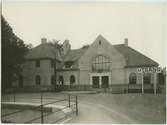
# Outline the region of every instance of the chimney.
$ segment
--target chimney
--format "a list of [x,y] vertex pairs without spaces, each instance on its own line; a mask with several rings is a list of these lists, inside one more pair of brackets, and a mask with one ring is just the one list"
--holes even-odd
[[46,44],[47,43],[47,39],[46,38],[42,38],[41,40],[41,44]]
[[125,38],[124,41],[125,46],[128,46],[128,38]]
[[63,44],[63,51],[65,56],[70,49],[71,49],[71,44],[70,46],[69,40],[66,39]]

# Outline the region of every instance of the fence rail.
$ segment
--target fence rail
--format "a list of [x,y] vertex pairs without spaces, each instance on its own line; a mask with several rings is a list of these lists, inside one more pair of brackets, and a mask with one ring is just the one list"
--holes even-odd
[[[71,106],[75,106],[75,110],[74,110],[76,115],[78,115],[78,99],[77,95],[73,95],[69,94],[65,95],[66,97],[62,99],[57,99],[57,100],[54,98],[44,98],[43,94],[41,91],[40,97],[36,98],[32,97],[33,98],[26,98],[26,99],[24,97],[17,97],[15,93],[14,92],[13,97],[7,97],[7,99],[13,98],[12,99],[13,101],[11,102],[16,102],[17,99],[24,99],[26,100],[31,99],[36,99],[40,100],[39,105],[32,108],[30,109],[33,110],[39,109],[40,111],[40,116],[38,116],[29,120],[22,122],[25,123],[32,123],[33,121],[40,120],[40,123],[45,123],[44,118],[50,115],[54,115],[52,114],[57,113],[65,109],[70,108],[74,108]],[[64,107],[48,113],[44,112],[45,105],[46,106],[52,104],[56,104],[60,102],[65,102],[66,106],[65,104]],[[10,122],[6,120],[5,117],[17,114],[18,113],[24,112],[26,110],[22,109],[17,111],[16,111],[5,114],[3,114],[2,113],[1,118],[5,120],[2,120],[2,122]],[[66,117],[62,118],[64,117],[57,119],[54,121],[51,122],[54,123],[55,123],[64,119]],[[50,99],[55,101],[49,101],[51,102],[44,103],[45,99]]]

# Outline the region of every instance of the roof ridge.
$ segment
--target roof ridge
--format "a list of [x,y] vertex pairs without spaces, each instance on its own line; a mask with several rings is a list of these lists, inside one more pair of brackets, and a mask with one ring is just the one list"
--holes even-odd
[[77,50],[83,49],[81,48],[78,49],[70,49],[70,51]]
[[113,46],[126,45],[122,43],[123,44],[113,44]]

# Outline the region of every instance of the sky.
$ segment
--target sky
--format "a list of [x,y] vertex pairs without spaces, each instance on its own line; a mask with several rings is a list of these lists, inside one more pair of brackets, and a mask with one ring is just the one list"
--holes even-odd
[[97,36],[100,34],[108,40],[112,44],[124,44],[124,38],[128,38],[128,42],[129,46],[135,49],[154,60],[160,64],[160,66],[165,66],[165,16],[166,18],[165,3],[138,3],[126,2],[122,3],[110,2],[104,3],[100,2],[82,3],[78,2],[76,3],[68,2],[69,3],[58,2],[7,2],[2,4],[2,13],[5,18],[12,27],[15,34],[23,40],[27,44],[31,44],[35,47],[41,43],[41,38],[44,37],[51,41],[53,39],[58,40],[62,43],[67,39],[70,40],[71,47],[74,49],[80,48],[84,45],[93,43]]

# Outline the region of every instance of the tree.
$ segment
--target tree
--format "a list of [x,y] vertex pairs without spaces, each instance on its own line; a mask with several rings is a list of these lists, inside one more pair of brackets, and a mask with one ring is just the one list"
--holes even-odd
[[12,81],[16,80],[16,76],[21,72],[21,65],[25,60],[24,56],[28,50],[28,46],[24,44],[24,41],[19,38],[14,34],[12,29],[10,25],[8,23],[2,15],[1,18],[1,29],[2,37],[1,41],[2,53],[2,90],[3,90],[12,86]]

